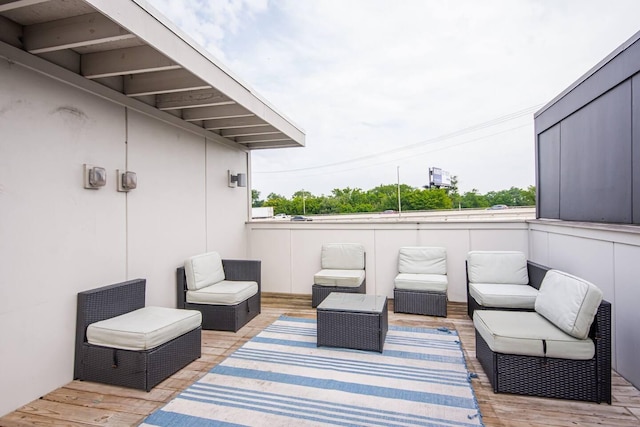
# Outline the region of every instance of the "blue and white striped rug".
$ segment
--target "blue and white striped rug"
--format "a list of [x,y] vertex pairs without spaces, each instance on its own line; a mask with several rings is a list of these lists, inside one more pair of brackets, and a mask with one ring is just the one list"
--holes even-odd
[[281,317],[235,352],[165,406],[147,417],[142,426],[294,426],[321,425],[364,426],[483,426],[481,418],[456,331],[418,328],[390,327],[382,353],[333,348],[316,347],[316,320],[287,317]]

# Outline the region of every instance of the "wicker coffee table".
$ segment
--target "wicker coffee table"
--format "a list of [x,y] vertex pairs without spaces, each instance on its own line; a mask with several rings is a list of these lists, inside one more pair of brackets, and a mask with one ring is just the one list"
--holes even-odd
[[346,293],[340,293],[332,292],[317,306],[317,346],[339,347],[382,352],[388,328],[387,296]]

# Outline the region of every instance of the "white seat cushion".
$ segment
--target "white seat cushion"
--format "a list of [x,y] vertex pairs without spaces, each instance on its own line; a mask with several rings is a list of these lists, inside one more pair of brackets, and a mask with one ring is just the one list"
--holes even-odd
[[448,283],[447,276],[442,274],[425,274],[399,273],[394,280],[395,288],[400,289],[422,291],[446,292]]
[[577,338],[582,339],[586,338],[603,296],[601,291],[592,283],[567,273],[556,270],[551,270],[546,273],[541,285],[539,294],[535,304],[535,310],[563,331]]
[[354,287],[359,287],[364,282],[365,276],[365,271],[363,270],[326,269],[323,269],[314,275],[314,284],[318,285],[329,286]]
[[485,307],[517,308],[526,309],[534,309],[538,291],[531,286],[525,285],[493,284],[489,283],[469,283],[469,295],[479,304]]
[[192,291],[188,290],[186,294],[186,301],[190,303],[219,305],[235,305],[249,298],[258,293],[258,286],[256,282],[252,281],[226,281],[226,280],[201,289]]
[[321,251],[321,268],[324,269],[347,270],[361,270],[365,268],[365,255],[364,246],[360,244],[348,243],[333,243],[323,245]]
[[399,249],[398,268],[399,273],[426,274],[435,274],[444,275],[447,273],[446,262],[446,252],[445,248],[439,247],[403,247]]
[[216,252],[211,252],[191,257],[186,260],[184,264],[187,283],[188,290],[195,290],[203,288],[225,280],[225,276],[220,255]]
[[[594,357],[595,347],[592,339],[578,339],[567,334],[562,331],[536,312],[477,310],[474,313],[474,325],[476,329],[493,351],[498,353],[524,355],[579,360],[588,360]],[[546,342],[546,354],[544,352]]]
[[87,327],[87,342],[94,345],[137,351],[152,349],[200,326],[202,321],[202,317],[200,311],[149,306],[112,318],[93,323]]
[[472,251],[468,253],[467,265],[469,282],[474,283],[515,284],[520,284],[525,285],[529,283],[526,257],[522,252],[512,251]]

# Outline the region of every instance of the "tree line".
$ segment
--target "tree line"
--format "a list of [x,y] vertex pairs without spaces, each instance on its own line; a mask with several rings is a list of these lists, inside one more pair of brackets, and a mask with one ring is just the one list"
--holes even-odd
[[[315,214],[334,214],[398,211],[398,184],[382,185],[366,191],[358,188],[333,189],[330,195],[324,195],[316,196],[305,190],[296,191],[290,199],[278,194],[270,193],[264,200],[260,200],[260,191],[252,190],[252,207],[270,206],[274,208],[274,214],[282,213],[290,215]],[[417,188],[404,184],[399,184],[401,211],[415,211],[445,209],[474,208],[486,208],[494,205],[521,206],[535,206],[535,186],[530,186],[526,189],[512,187],[508,190],[494,191],[482,194],[475,189],[460,195],[458,192],[455,177],[450,188]]]

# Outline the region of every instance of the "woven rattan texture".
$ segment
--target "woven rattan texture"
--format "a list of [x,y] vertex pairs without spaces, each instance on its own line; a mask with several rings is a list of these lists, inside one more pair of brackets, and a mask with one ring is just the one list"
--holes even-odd
[[321,309],[317,310],[317,346],[338,347],[382,352],[388,328],[388,312],[386,298],[385,303],[380,313],[370,313],[339,311]]
[[445,317],[447,316],[447,297],[446,292],[441,292],[419,291],[398,289],[394,289],[394,312]]

